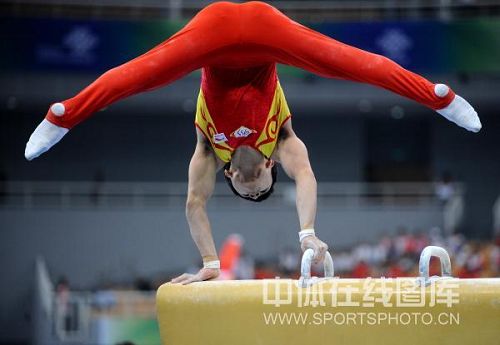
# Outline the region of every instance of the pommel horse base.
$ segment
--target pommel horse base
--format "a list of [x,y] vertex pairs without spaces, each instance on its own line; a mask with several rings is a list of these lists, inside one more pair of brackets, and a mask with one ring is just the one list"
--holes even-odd
[[[444,249],[437,247],[427,247],[422,253],[420,260],[420,277],[391,279],[345,279],[333,278],[333,262],[325,261],[325,278],[310,277],[310,253],[304,253],[301,269],[302,275],[300,280],[281,279],[238,281],[217,281],[197,283],[185,286],[165,284],[159,288],[157,295],[157,313],[163,345],[212,345],[230,344],[247,345],[268,344],[285,345],[324,344],[403,344],[408,345],[459,344],[490,345],[500,344],[500,278],[484,279],[456,279],[449,276],[451,272],[448,255]],[[429,277],[429,261],[431,256],[437,256],[441,259],[442,277]]]

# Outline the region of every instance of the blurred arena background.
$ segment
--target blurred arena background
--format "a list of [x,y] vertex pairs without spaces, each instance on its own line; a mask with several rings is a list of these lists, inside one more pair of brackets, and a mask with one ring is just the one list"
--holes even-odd
[[[71,97],[101,73],[140,54],[169,37],[209,2],[177,0],[3,0],[0,4],[2,54],[0,58],[0,229],[0,344],[115,344],[129,341],[146,345],[159,344],[154,305],[154,289],[180,272],[196,270],[201,263],[184,218],[187,168],[195,143],[193,120],[199,82],[198,72],[163,89],[131,98],[107,108],[76,128],[47,154],[30,163],[23,156],[25,142],[52,102]],[[479,135],[466,132],[428,109],[379,89],[342,81],[328,80],[280,65],[281,81],[292,111],[295,130],[307,145],[318,182],[319,203],[316,230],[333,252],[337,273],[342,277],[415,276],[418,253],[427,244],[442,245],[450,251],[456,277],[483,277],[499,275],[500,193],[500,19],[500,0],[362,0],[308,1],[291,0],[270,2],[288,15],[306,25],[346,43],[390,57],[408,69],[418,72],[436,82],[448,83],[475,106],[484,125]],[[235,198],[223,183],[218,185],[209,210],[218,249],[236,244],[241,247],[240,258],[228,274],[236,278],[296,277],[300,252],[297,240],[298,223],[293,200],[294,188],[281,172],[275,195],[259,206]]]

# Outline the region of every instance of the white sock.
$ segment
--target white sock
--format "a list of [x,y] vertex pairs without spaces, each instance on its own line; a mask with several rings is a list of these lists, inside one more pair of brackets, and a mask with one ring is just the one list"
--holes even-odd
[[[482,126],[480,120],[477,113],[471,105],[464,99],[458,95],[455,95],[453,101],[446,107],[442,109],[436,110],[438,113],[450,121],[470,131],[478,133]],[[435,91],[436,95],[440,97],[444,97],[448,92],[448,87],[442,84],[437,84],[435,87]]]
[[25,156],[27,160],[31,160],[39,156],[48,150],[54,145],[62,139],[65,134],[69,131],[67,128],[60,127],[51,123],[48,120],[44,119],[38,126],[35,130],[30,137],[25,149]]

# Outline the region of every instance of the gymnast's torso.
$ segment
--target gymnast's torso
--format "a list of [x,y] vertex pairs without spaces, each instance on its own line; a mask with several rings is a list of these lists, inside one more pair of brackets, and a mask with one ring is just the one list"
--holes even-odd
[[197,105],[195,124],[210,143],[217,156],[224,162],[229,162],[233,151],[240,145],[248,145],[257,149],[265,156],[269,158],[275,149],[281,127],[291,116],[283,91],[278,80],[275,63],[269,63],[247,68],[228,68],[209,66],[203,68],[201,84]]

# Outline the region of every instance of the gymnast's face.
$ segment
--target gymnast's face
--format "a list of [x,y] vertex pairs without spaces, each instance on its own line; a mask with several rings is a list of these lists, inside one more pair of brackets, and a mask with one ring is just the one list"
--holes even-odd
[[273,182],[271,171],[275,163],[274,161],[265,159],[260,163],[255,165],[251,174],[247,174],[247,176],[239,169],[234,169],[232,165],[229,170],[224,171],[225,176],[231,179],[232,184],[235,190],[244,198],[257,199],[271,189]]

